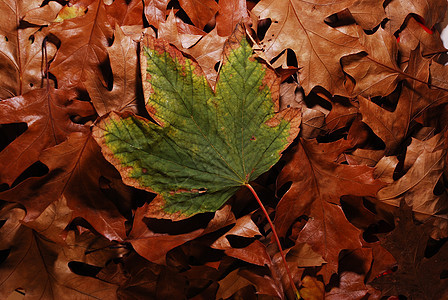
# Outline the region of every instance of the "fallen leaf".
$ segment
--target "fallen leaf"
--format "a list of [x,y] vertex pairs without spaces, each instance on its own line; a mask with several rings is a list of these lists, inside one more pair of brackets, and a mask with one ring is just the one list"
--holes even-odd
[[345,151],[352,147],[351,141],[345,140],[340,140],[332,143],[324,144],[320,144],[313,140],[300,140],[300,142],[288,156],[286,165],[279,176],[277,183],[279,187],[292,180],[292,185],[280,201],[277,207],[277,211],[275,221],[276,228],[279,235],[284,236],[289,227],[295,219],[302,215],[307,213],[313,204],[326,202],[339,203],[339,198],[344,195],[374,196],[379,189],[385,185],[379,181],[373,178],[373,168],[365,166],[352,166],[335,163],[336,159]]
[[322,257],[322,256],[312,250],[311,246],[306,243],[299,243],[294,246],[286,251],[286,259],[289,265],[293,268],[298,268],[298,267],[302,268],[309,267],[320,266],[326,262]]
[[345,34],[338,30],[329,26],[324,22],[325,18],[346,8],[351,4],[352,0],[340,1],[296,1],[292,2],[287,0],[276,1],[272,0],[262,0],[250,11],[260,20],[269,18],[272,22],[263,39],[260,43],[263,53],[270,60],[278,56],[287,48],[292,49],[297,57],[298,63],[301,70],[299,74],[300,82],[305,91],[306,96],[316,86],[321,86],[332,94],[343,95],[348,94],[344,87],[345,77],[341,68],[340,61],[341,57],[363,51],[362,47],[358,42],[358,38]]
[[105,62],[107,58],[108,39],[112,39],[113,33],[112,28],[108,21],[104,1],[100,0],[92,0],[87,7],[87,13],[71,19],[67,19],[62,22],[52,24],[49,30],[53,34],[62,42],[50,66],[50,72],[57,77],[58,87],[71,87],[79,85],[89,76],[93,73],[100,77],[100,73],[99,65]]
[[409,63],[406,73],[420,81],[410,78],[406,80],[399,98],[397,106],[393,112],[384,109],[363,97],[358,97],[363,122],[367,124],[386,144],[385,155],[390,155],[394,153],[408,135],[411,128],[416,118],[429,108],[433,106],[437,106],[445,103],[448,99],[447,95],[439,90],[432,90],[423,82],[427,82],[429,75],[429,60],[422,57],[418,48],[414,51],[412,51]]
[[437,86],[444,88],[445,90],[448,89],[448,84],[446,80],[446,79],[448,75],[448,67],[437,63],[433,61],[430,65],[430,69],[431,83]]
[[47,25],[51,24],[56,18],[59,13],[63,7],[62,5],[56,2],[49,2],[47,5],[41,6],[30,10],[26,12],[25,17],[24,15],[23,20],[28,22],[32,24],[41,25],[39,26]]
[[442,275],[446,270],[447,266],[445,262],[448,260],[447,251],[448,244],[445,243],[437,252],[429,258],[425,257],[425,251],[432,226],[428,223],[417,225],[413,222],[412,211],[406,204],[400,208],[395,218],[395,228],[392,232],[385,235],[379,236],[382,246],[386,248],[396,259],[398,263],[398,269],[394,272],[375,279],[370,285],[381,290],[383,296],[403,295],[410,298],[421,299],[444,299],[448,296],[447,279]]
[[386,3],[385,10],[386,14],[389,21],[387,26],[389,27],[389,32],[393,33],[397,31],[402,25],[409,14],[414,14],[418,15],[424,19],[428,28],[432,28],[435,24],[442,21],[445,15],[447,8],[447,2],[443,0],[436,0],[428,2],[424,2],[412,0],[395,0]]
[[[438,141],[432,149],[423,149],[413,164],[404,176],[385,187],[378,192],[378,200],[394,206],[399,206],[402,198],[413,209],[411,210],[430,216],[434,215],[444,218],[448,218],[446,211],[448,207],[446,203],[447,195],[446,190],[437,195],[434,192],[435,186],[443,173],[446,151],[440,146],[440,142],[443,142],[443,136],[439,134],[428,140],[423,143],[428,144],[433,143]],[[412,143],[407,147],[411,151],[421,143],[413,139]]]
[[219,3],[219,9],[218,13],[216,17],[216,26],[218,35],[223,37],[227,37],[231,35],[238,23],[244,22],[249,20],[249,17],[246,5],[246,1],[242,0],[221,0]]
[[164,22],[166,18],[166,11],[169,0],[144,0],[144,13],[149,24],[154,26],[158,28],[160,22]]
[[241,269],[239,272],[239,274],[251,282],[255,287],[258,294],[271,296],[275,299],[279,299],[283,300],[285,298],[283,290],[272,277],[264,274],[257,274],[257,272],[250,272],[249,270]]
[[85,125],[74,123],[71,119],[72,116],[77,116],[86,117],[92,115],[93,111],[90,103],[81,101],[75,99],[76,95],[75,90],[59,89],[54,89],[49,87],[48,89],[37,89],[26,94],[5,100],[0,102],[0,116],[2,124],[15,123],[25,123],[29,126],[26,131],[0,152],[0,161],[1,177],[0,181],[11,186],[19,175],[38,160],[39,156],[44,149],[54,146],[63,142],[71,132],[86,132],[90,129]]
[[0,23],[0,76],[2,84],[0,90],[0,99],[6,99],[12,97],[21,95],[33,90],[43,87],[47,82],[43,81],[45,69],[43,64],[44,58],[43,48],[46,48],[48,61],[50,61],[56,50],[56,48],[44,42],[45,32],[32,27],[22,27],[20,21],[29,12],[39,8],[42,1],[36,0],[16,1],[18,0],[5,0],[0,2],[0,10],[4,17]]
[[65,198],[61,197],[60,199],[52,203],[41,213],[39,217],[32,221],[26,222],[26,226],[32,229],[41,236],[42,236],[51,241],[65,245],[66,243],[64,240],[64,231],[72,219],[72,210],[67,206],[67,202]]
[[155,232],[146,224],[144,219],[148,209],[148,205],[146,204],[137,210],[134,219],[134,224],[128,240],[133,246],[137,253],[144,257],[149,261],[163,264],[165,261],[167,252],[176,247],[205,234],[215,231],[231,224],[235,221],[233,214],[230,210],[230,206],[225,206],[216,212],[214,218],[209,222],[205,228],[199,228],[186,233],[177,234],[159,233]]
[[[34,220],[51,204],[65,198],[68,206],[73,211],[72,218],[80,217],[86,220],[99,232],[110,240],[122,240],[126,236],[124,224],[126,220],[117,208],[117,204],[123,205],[131,200],[126,192],[127,187],[122,184],[118,173],[100,154],[98,146],[89,134],[78,132],[70,136],[65,142],[45,150],[38,159],[50,169],[46,176],[29,178],[14,188],[6,191],[1,194],[2,199],[23,204],[27,209],[26,222]],[[109,188],[115,196],[111,198],[100,185],[101,180],[108,181],[113,186]],[[79,190],[81,185],[83,189]]]
[[302,108],[301,102],[303,101],[303,93],[301,93],[300,88],[299,90],[300,86],[298,83],[285,83],[287,82],[280,84],[280,89],[279,93],[280,97],[279,104],[280,102],[280,109],[284,109],[288,107]]
[[238,268],[230,273],[223,279],[218,282],[219,284],[219,288],[216,297],[216,299],[226,299],[230,297],[239,290],[249,285],[251,285],[251,282],[246,279],[238,274]]
[[159,26],[158,37],[166,40],[179,49],[188,52],[185,49],[189,48],[198,42],[206,33],[191,25],[185,23],[175,16],[173,10],[171,10],[166,22],[160,23]]
[[144,2],[140,0],[116,0],[111,4],[106,6],[106,11],[109,16],[115,19],[117,23],[109,22],[116,27],[118,25],[122,26],[139,25],[143,26],[143,18]]
[[340,101],[334,100],[336,101],[332,101],[332,108],[327,116],[325,120],[327,129],[331,132],[345,127],[350,125],[353,120],[358,116],[359,112],[359,108],[355,106],[355,103],[347,101]]
[[302,110],[301,134],[301,137],[305,139],[312,139],[316,138],[323,133],[326,132],[325,119],[325,114],[321,111],[304,107]]
[[263,245],[260,241],[256,240],[244,248],[229,247],[225,250],[225,254],[231,257],[236,258],[248,263],[257,265],[262,266],[268,266],[273,268],[272,262],[265,245]]
[[[328,282],[333,273],[337,272],[338,266],[338,259],[340,251],[346,249],[357,249],[361,247],[361,231],[354,227],[346,218],[340,206],[322,201],[316,201],[311,210],[310,214],[311,218],[299,234],[296,242],[309,244],[315,252],[321,255],[326,262],[322,267],[320,272],[323,276],[324,282]],[[341,232],[345,233],[341,236]]]
[[354,95],[361,95],[365,97],[384,96],[388,95],[395,89],[398,82],[401,77],[401,71],[398,65],[398,46],[394,36],[380,27],[374,34],[370,35],[365,34],[362,30],[359,30],[360,43],[365,47],[365,52],[358,54],[343,57],[341,61],[345,72],[355,79],[356,84],[353,91]]
[[[0,295],[6,299],[16,288],[24,288],[27,299],[42,299],[81,298],[86,297],[115,299],[117,286],[99,280],[94,277],[77,275],[70,268],[71,262],[84,260],[86,256],[86,249],[84,245],[76,242],[81,236],[70,235],[67,241],[68,246],[63,247],[42,237],[32,230],[19,223],[25,214],[23,210],[16,208],[12,209],[0,212],[2,219],[6,219],[6,223],[0,230],[0,240],[3,250],[9,250],[10,252],[6,260],[1,263],[0,278]],[[96,260],[96,265],[101,268],[100,261]]]
[[[292,180],[292,185],[279,202],[275,219],[276,230],[280,236],[284,236],[293,222],[302,215],[308,215],[310,218],[300,233],[296,242],[307,242],[315,252],[319,253],[327,263],[323,267],[323,272],[325,283],[329,280],[331,274],[337,271],[339,251],[343,249],[355,249],[360,247],[360,231],[348,222],[340,206],[331,203],[339,203],[339,198],[344,195],[374,196],[379,189],[384,186],[382,182],[373,178],[373,168],[365,166],[352,166],[339,164],[334,161],[342,152],[352,147],[351,141],[341,140],[326,144],[319,144],[315,141],[300,140],[299,144],[295,147],[292,153],[286,158],[287,163],[281,172],[277,183],[279,187]],[[344,232],[343,237],[338,233]]]
[[347,8],[353,17],[356,21],[356,23],[360,25],[364,30],[371,30],[375,27],[380,24],[382,20],[386,18],[386,15],[384,10],[382,1],[374,0],[357,0]]
[[305,300],[321,300],[325,299],[325,288],[323,283],[315,278],[310,276],[305,276],[302,280],[302,286],[303,286],[300,290],[300,296]]
[[117,294],[117,299],[179,299],[183,297],[188,283],[185,277],[172,267],[168,267],[149,262],[134,252],[124,258],[116,264],[110,263],[106,268],[105,272],[100,275],[110,277],[112,276],[116,283],[120,285]]
[[190,19],[195,26],[203,30],[206,24],[214,17],[219,8],[218,4],[212,0],[179,0],[179,3],[182,8],[187,14]]
[[410,18],[407,23],[405,28],[400,32],[399,37],[399,42],[398,44],[401,56],[400,59],[401,62],[406,62],[410,59],[411,51],[415,49],[420,45],[422,56],[427,57],[431,57],[441,53],[447,52],[443,44],[439,34],[436,30],[431,34],[425,31],[420,25],[414,18]]
[[110,63],[113,75],[113,85],[111,89],[97,76],[89,70],[85,72],[90,75],[85,78],[84,85],[88,92],[95,109],[100,116],[112,111],[117,111],[128,110],[135,111],[135,108],[138,95],[139,68],[137,56],[137,43],[133,42],[130,37],[124,35],[119,26],[116,26],[114,44],[107,49],[110,59]]
[[356,300],[364,299],[369,290],[364,283],[364,278],[363,274],[359,274],[352,272],[345,272],[340,275],[340,281],[338,287],[332,288],[329,292],[325,294],[325,299],[335,300],[339,299]]
[[380,150],[362,149],[358,148],[351,153],[350,154],[346,154],[345,157],[347,161],[350,165],[366,165],[370,167],[374,167],[384,156],[385,151],[384,150]]
[[251,218],[250,214],[236,220],[235,226],[223,235],[212,244],[211,247],[216,249],[225,250],[231,248],[231,246],[226,236],[233,235],[250,238],[258,235],[261,236],[258,228]]
[[[147,105],[148,112],[159,125],[154,124],[143,118],[125,114],[112,114],[94,127],[94,134],[106,158],[119,169],[126,184],[150,191],[158,192],[160,201],[151,203],[151,209],[155,214],[177,220],[202,212],[216,211],[243,185],[253,180],[266,171],[279,159],[281,151],[291,143],[298,130],[299,115],[291,109],[276,114],[274,110],[277,99],[272,100],[271,96],[275,91],[275,75],[258,62],[250,60],[253,51],[243,37],[240,46],[236,42],[233,49],[229,49],[228,60],[222,67],[216,93],[212,91],[195,63],[183,57],[179,52],[162,41],[151,41],[145,51],[147,58],[147,74],[144,79],[149,79],[152,92]],[[183,135],[178,135],[180,127]]]
[[196,43],[192,48],[188,49],[187,53],[191,55],[199,65],[204,73],[210,85],[214,88],[217,82],[218,77],[218,73],[214,66],[218,63],[222,63],[223,60],[225,60],[224,55],[225,44],[228,40],[228,37],[222,37],[218,35],[216,27],[215,28]]

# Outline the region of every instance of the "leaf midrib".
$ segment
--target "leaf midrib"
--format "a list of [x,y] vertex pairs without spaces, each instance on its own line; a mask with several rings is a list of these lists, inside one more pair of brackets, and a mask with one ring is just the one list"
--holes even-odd
[[[173,84],[168,78],[162,68],[157,64],[156,60],[152,60],[154,64],[158,69],[164,76],[165,80],[169,83],[178,97],[178,98],[183,105],[185,109],[190,115],[191,119],[200,132],[203,137],[205,138],[208,143],[220,158],[227,166],[240,180],[230,179],[235,182],[239,185],[244,185],[247,183],[236,171],[227,161],[223,156],[213,144],[196,121],[192,113],[188,108],[182,96]],[[189,65],[190,70],[189,76],[192,76],[194,73]],[[216,97],[212,91],[211,90],[212,97]],[[178,59],[174,59],[173,62],[176,63]],[[165,53],[165,58],[167,56]],[[148,49],[145,50],[148,51]]]

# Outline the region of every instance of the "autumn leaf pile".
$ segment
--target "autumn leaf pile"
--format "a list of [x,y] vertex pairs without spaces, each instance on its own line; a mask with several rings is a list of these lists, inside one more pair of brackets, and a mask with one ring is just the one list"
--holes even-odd
[[143,37],[167,41],[185,56],[197,62],[213,89],[218,82],[227,43],[234,37],[235,27],[243,30],[257,60],[275,71],[282,84],[275,86],[279,109],[294,108],[301,113],[300,132],[277,164],[252,183],[274,222],[296,285],[303,299],[380,299],[392,296],[410,299],[448,299],[448,159],[448,68],[443,65],[447,56],[436,27],[447,11],[447,0],[420,1],[398,0],[313,0],[249,0],[157,0],[82,0],[76,1],[0,0],[0,289],[0,298],[5,299],[12,293],[21,293],[28,299],[295,299],[268,222],[249,190],[243,187],[216,212],[201,213],[182,220],[159,218],[148,210],[156,194],[125,185],[126,180],[105,158],[92,132],[109,114],[128,114],[151,118],[145,107],[150,91],[141,72]]

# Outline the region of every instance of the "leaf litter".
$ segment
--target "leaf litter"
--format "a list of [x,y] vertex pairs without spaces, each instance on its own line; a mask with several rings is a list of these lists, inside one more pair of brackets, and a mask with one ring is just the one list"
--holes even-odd
[[[289,141],[276,148],[277,157],[249,179],[276,226],[295,285],[303,299],[375,299],[392,296],[410,299],[442,299],[448,296],[446,252],[448,229],[446,202],[447,94],[445,54],[437,27],[448,7],[445,0],[415,5],[410,1],[347,0],[341,1],[260,1],[224,0],[207,2],[187,1],[14,1],[1,1],[0,9],[6,17],[0,23],[1,64],[0,169],[0,294],[3,299],[16,291],[25,294],[25,299],[57,299],[61,297],[88,299],[254,299],[259,298],[294,299],[272,230],[249,190],[235,188],[210,209],[184,217],[161,210],[170,191],[191,197],[211,193],[204,185],[182,186],[188,176],[153,170],[154,161],[140,171],[149,178],[159,178],[162,188],[140,189],[142,185],[130,184],[125,170],[107,161],[94,138],[105,120],[123,115],[163,126],[174,119],[163,117],[153,101],[157,73],[139,72],[145,63],[143,46],[150,39],[181,62],[189,61],[196,74],[203,74],[200,88],[210,101],[221,92],[230,45],[235,49],[234,26],[243,22],[249,60],[262,65],[270,77],[269,85],[273,115],[296,131]],[[294,108],[303,122],[290,122],[280,110]],[[197,175],[209,181],[210,164],[204,162]],[[260,135],[249,134],[247,144],[264,142]],[[196,102],[200,118],[205,116],[206,103]],[[170,136],[153,133],[151,140]],[[257,158],[258,146],[248,151]],[[170,102],[174,114],[181,112]]]

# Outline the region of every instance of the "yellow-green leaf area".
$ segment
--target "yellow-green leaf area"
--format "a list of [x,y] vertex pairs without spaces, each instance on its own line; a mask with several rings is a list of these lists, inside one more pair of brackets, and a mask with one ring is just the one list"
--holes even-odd
[[278,161],[281,153],[289,143],[290,125],[288,121],[282,119],[272,123],[276,113],[270,87],[265,84],[266,68],[258,61],[252,57],[252,49],[244,38],[239,46],[229,51],[220,72],[215,92],[211,89],[195,62],[158,47],[144,49],[147,60],[147,71],[151,88],[151,94],[146,107],[158,124],[144,118],[128,114],[112,114],[97,125],[94,134],[108,160],[112,162],[120,172],[125,182],[138,188],[155,192],[162,196],[164,201],[163,210],[168,213],[181,213],[184,217],[203,212],[215,212],[243,185],[255,179]]

